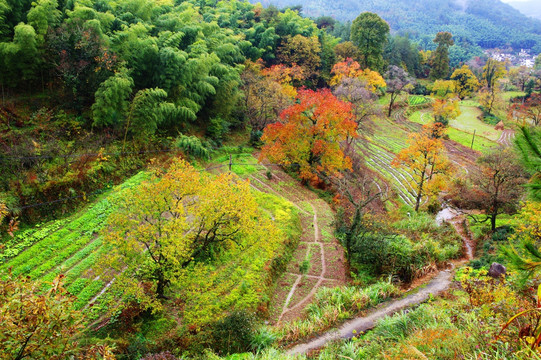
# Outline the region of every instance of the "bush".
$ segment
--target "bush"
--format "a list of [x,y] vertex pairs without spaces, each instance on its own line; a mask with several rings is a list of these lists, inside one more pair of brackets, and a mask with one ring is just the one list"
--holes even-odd
[[353,266],[366,268],[375,275],[397,275],[403,281],[408,282],[414,279],[416,270],[421,268],[425,262],[425,255],[421,252],[419,246],[415,246],[410,240],[401,235],[389,235],[381,233],[365,233],[357,236],[351,249],[351,262]]
[[270,347],[276,341],[277,337],[275,333],[271,331],[272,330],[265,326],[260,328],[253,334],[251,342],[251,346],[252,350],[258,353],[262,352],[265,349]]
[[219,354],[225,355],[245,352],[251,349],[252,345],[252,334],[254,331],[255,323],[255,319],[254,315],[243,311],[236,311],[214,324],[214,328],[212,332],[213,346],[213,350]]

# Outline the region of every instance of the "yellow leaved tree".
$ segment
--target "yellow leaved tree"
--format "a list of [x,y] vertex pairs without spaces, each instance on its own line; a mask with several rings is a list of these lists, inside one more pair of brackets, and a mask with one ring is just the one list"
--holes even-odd
[[223,253],[232,249],[252,247],[253,243],[268,236],[270,220],[262,216],[247,181],[241,181],[228,174],[216,176],[198,171],[184,161],[178,161],[161,177],[157,174],[140,186],[127,192],[118,202],[118,210],[109,218],[109,225],[104,232],[104,237],[111,250],[98,267],[100,274],[110,279],[116,277],[114,286],[124,295],[136,299],[144,308],[161,309],[161,299],[166,298],[168,288],[179,280],[193,263],[216,260]]
[[418,211],[423,197],[428,194],[436,192],[444,186],[444,178],[449,175],[451,168],[445,153],[444,145],[440,139],[442,131],[440,125],[436,124],[434,125],[426,125],[420,133],[410,133],[409,146],[398,153],[392,162],[392,166],[404,169],[409,172],[412,178],[412,186],[415,190],[416,202],[414,211]]

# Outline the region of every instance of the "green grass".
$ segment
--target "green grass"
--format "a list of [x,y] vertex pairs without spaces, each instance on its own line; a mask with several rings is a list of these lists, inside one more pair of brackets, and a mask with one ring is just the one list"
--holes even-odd
[[213,162],[218,163],[224,165],[222,170],[226,170],[230,160],[231,155],[232,171],[241,177],[244,177],[264,170],[264,166],[258,165],[258,160],[250,153],[254,150],[250,148],[241,148],[243,149],[235,148],[222,148],[219,154],[213,160]]
[[[470,148],[472,142],[473,134],[450,127],[447,130],[447,134],[451,140],[455,141],[460,144],[466,147]],[[489,152],[492,149],[497,146],[497,143],[477,134],[474,141],[473,149],[480,152],[485,153]]]
[[502,94],[502,98],[506,101],[508,101],[516,97],[522,97],[526,95],[525,92],[519,91],[507,91],[509,92],[505,92]]
[[450,121],[449,123],[450,127],[469,133],[473,134],[474,131],[476,131],[477,135],[482,136],[488,139],[493,141],[497,141],[501,135],[501,131],[494,129],[494,126],[487,124],[477,118],[483,114],[480,109],[476,107],[468,106],[461,106],[460,109],[462,113],[458,118]]

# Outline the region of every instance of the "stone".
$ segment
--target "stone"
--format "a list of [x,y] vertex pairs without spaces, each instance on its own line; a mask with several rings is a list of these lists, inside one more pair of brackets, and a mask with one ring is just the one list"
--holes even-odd
[[492,264],[488,272],[488,275],[494,278],[498,278],[504,276],[506,273],[506,268],[504,265],[497,263],[492,263]]

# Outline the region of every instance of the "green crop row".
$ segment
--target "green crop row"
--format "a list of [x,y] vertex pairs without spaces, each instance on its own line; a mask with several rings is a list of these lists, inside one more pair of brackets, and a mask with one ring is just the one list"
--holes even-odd
[[103,289],[106,284],[100,280],[95,280],[89,282],[77,295],[77,299],[74,304],[74,308],[77,310],[81,310],[89,301],[99,293],[99,291]]
[[35,268],[28,274],[31,278],[36,279],[40,278],[44,275],[49,271],[59,266],[66,260],[76,253],[83,247],[87,245],[91,240],[90,236],[84,235],[83,237],[72,239],[76,241],[71,242],[71,239],[64,244],[68,245],[62,250],[56,253],[53,253],[52,256],[42,263],[38,262],[40,265]]
[[409,105],[412,106],[417,106],[426,104],[430,102],[430,99],[427,98],[423,96],[410,96],[408,100]]
[[96,251],[85,258],[67,272],[65,276],[64,283],[67,287],[74,281],[78,278],[82,276],[87,270],[91,269],[106,252],[106,247],[102,246]]
[[49,234],[58,230],[68,219],[62,219],[49,224],[42,228],[32,229],[26,230],[16,236],[6,243],[4,244],[5,250],[0,253],[0,263],[4,262],[18,255],[29,247],[46,238]]
[[70,258],[54,269],[41,278],[41,281],[46,284],[50,284],[54,279],[56,277],[61,274],[66,273],[71,270],[74,266],[80,262],[93,254],[102,244],[102,238],[98,238],[92,242],[75,254]]

